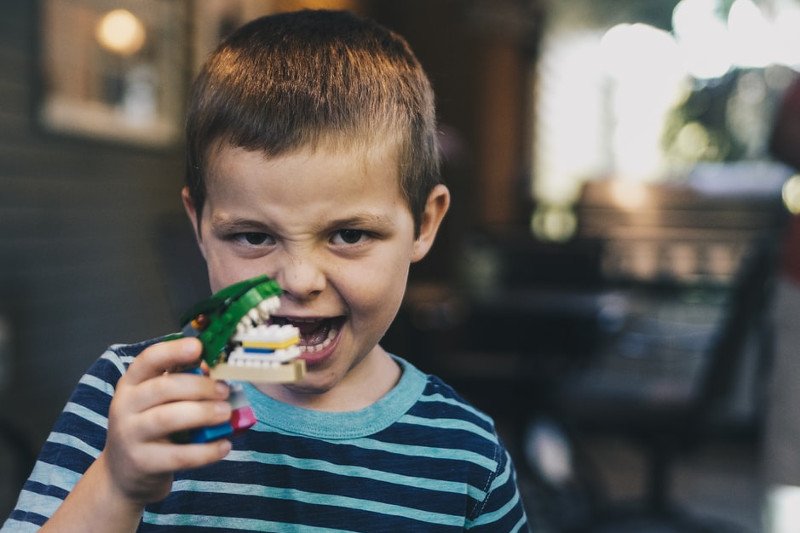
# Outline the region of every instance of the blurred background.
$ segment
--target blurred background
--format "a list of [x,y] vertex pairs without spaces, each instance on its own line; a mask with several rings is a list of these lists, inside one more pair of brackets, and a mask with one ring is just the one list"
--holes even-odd
[[794,414],[800,376],[794,356],[800,311],[795,214],[800,212],[800,1],[796,0],[295,0],[4,0],[0,5],[0,472],[0,514],[9,512],[39,448],[83,371],[112,343],[133,342],[177,330],[180,312],[208,293],[205,271],[178,202],[183,176],[182,115],[187,86],[208,52],[233,28],[261,14],[307,7],[347,8],[372,17],[407,37],[428,72],[437,93],[445,178],[453,193],[453,207],[432,255],[414,268],[405,304],[385,340],[386,347],[454,384],[466,397],[493,416],[516,461],[526,505],[535,531],[800,531],[795,489],[800,483],[800,418]]

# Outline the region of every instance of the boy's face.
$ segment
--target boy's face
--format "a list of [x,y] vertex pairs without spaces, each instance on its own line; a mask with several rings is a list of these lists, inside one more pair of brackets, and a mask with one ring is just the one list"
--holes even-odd
[[[285,291],[278,315],[300,327],[309,372],[301,383],[280,389],[281,394],[321,395],[341,385],[351,385],[373,378],[369,369],[386,368],[377,362],[387,358],[378,343],[397,313],[403,297],[410,263],[421,259],[429,249],[450,200],[445,186],[439,186],[431,193],[419,236],[415,238],[412,215],[399,189],[398,168],[394,150],[389,146],[377,146],[368,151],[327,150],[301,151],[269,159],[259,151],[249,151],[224,144],[209,151],[206,201],[202,211],[198,240],[208,266],[212,291],[263,273],[277,280]],[[183,198],[194,227],[198,228],[196,212],[186,190]]]

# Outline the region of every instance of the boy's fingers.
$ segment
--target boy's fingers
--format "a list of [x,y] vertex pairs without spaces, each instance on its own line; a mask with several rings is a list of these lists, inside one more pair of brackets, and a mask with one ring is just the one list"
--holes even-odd
[[167,438],[172,434],[181,431],[216,425],[230,420],[231,414],[231,405],[226,401],[183,401],[160,405],[137,415],[134,430],[136,439],[142,441],[154,441]]
[[127,398],[126,408],[132,412],[141,412],[161,404],[185,400],[225,400],[229,394],[229,387],[226,383],[202,376],[186,373],[176,373],[174,374],[161,374],[140,384],[135,391],[130,393]]
[[202,351],[202,344],[195,338],[184,338],[155,344],[149,347],[136,357],[122,378],[126,383],[135,385],[162,374],[165,372],[197,363]]
[[163,473],[196,468],[208,465],[224,458],[230,451],[232,446],[230,441],[226,439],[200,444],[184,444],[156,443],[148,447],[147,454],[148,461],[152,461],[150,467],[152,473]]

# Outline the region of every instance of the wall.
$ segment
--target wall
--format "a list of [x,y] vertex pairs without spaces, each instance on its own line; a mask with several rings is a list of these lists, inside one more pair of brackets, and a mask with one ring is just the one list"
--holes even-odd
[[373,0],[364,3],[365,13],[398,32],[406,38],[428,74],[435,92],[444,154],[443,176],[452,194],[451,207],[432,252],[423,263],[413,267],[411,281],[447,279],[459,265],[465,235],[487,228],[527,227],[530,208],[527,179],[528,105],[529,73],[534,63],[541,17],[539,2],[531,0],[407,0],[400,2]]
[[0,312],[11,325],[13,361],[0,361],[4,379],[0,384],[0,422],[12,422],[37,450],[80,375],[109,343],[135,341],[177,329],[162,276],[163,272],[155,246],[157,228],[162,217],[180,213],[179,193],[183,170],[180,146],[158,152],[80,139],[60,137],[41,130],[34,119],[37,68],[35,2],[27,0],[5,0],[0,3]]

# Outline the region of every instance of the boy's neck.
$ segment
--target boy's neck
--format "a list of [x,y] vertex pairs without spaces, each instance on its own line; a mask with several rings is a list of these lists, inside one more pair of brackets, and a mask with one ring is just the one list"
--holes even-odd
[[348,412],[360,410],[370,406],[388,393],[400,380],[402,371],[398,363],[384,350],[379,345],[348,373],[347,379],[338,383],[334,388],[323,393],[313,393],[278,384],[260,384],[255,387],[272,398],[291,405],[308,409],[331,412]]

